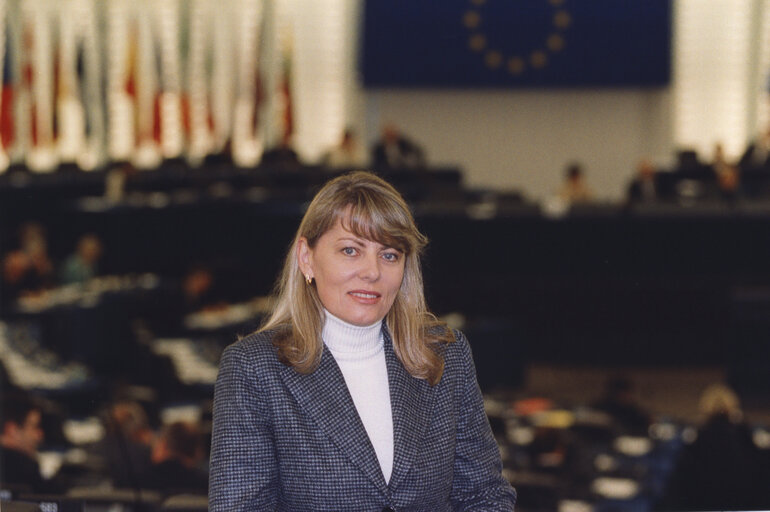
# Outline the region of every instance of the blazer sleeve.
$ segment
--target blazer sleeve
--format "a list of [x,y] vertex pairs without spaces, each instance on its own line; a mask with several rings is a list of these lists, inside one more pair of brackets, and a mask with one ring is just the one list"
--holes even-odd
[[219,374],[215,387],[209,487],[209,510],[226,512],[276,510],[278,498],[278,472],[269,410],[260,383],[255,358],[242,343],[236,343],[225,350],[221,360]]
[[453,504],[454,510],[471,511],[513,511],[516,500],[516,492],[502,475],[502,465],[499,448],[491,430],[484,408],[482,395],[478,383],[469,343],[463,334],[458,331],[455,342],[458,346],[462,371],[458,404],[458,415],[454,467],[454,479],[450,498]]

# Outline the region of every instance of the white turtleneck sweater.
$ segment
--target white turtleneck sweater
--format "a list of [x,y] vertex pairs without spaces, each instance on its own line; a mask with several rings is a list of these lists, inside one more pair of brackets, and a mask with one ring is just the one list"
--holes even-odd
[[334,357],[342,373],[355,406],[373,446],[385,480],[389,482],[392,470],[394,448],[392,415],[381,322],[362,327],[347,323],[326,311],[326,319],[322,333],[322,339]]

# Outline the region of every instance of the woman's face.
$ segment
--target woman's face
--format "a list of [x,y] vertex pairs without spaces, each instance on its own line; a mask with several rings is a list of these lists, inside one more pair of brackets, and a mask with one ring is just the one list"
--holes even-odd
[[315,279],[317,291],[324,307],[333,315],[348,323],[360,326],[367,326],[382,320],[390,309],[400,288],[404,273],[405,255],[396,249],[357,236],[343,227],[338,220],[334,227],[321,236],[314,247],[310,247],[304,237],[299,240],[297,253],[300,268],[305,275]]

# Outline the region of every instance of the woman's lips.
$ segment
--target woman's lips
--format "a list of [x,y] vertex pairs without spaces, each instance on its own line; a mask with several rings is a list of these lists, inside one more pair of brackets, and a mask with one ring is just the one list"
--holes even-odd
[[373,304],[377,302],[380,298],[380,294],[376,292],[361,290],[355,290],[347,293],[355,300],[360,303],[367,304]]

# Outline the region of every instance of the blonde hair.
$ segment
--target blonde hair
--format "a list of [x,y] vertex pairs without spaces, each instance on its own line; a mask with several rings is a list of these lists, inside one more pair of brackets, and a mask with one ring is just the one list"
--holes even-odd
[[716,415],[726,415],[733,421],[739,421],[742,417],[740,401],[736,393],[729,386],[719,383],[708,386],[704,391],[700,397],[699,408],[701,413],[706,419]]
[[419,257],[427,242],[427,238],[419,232],[407,205],[401,196],[390,184],[369,172],[357,171],[334,178],[325,184],[311,202],[302,220],[286,257],[282,273],[276,285],[272,312],[257,332],[276,329],[273,341],[282,362],[302,373],[311,373],[319,364],[323,348],[321,336],[324,319],[323,307],[314,283],[310,285],[306,283],[297,261],[297,245],[301,237],[306,239],[309,247],[313,248],[319,239],[339,221],[343,223],[343,227],[358,236],[397,249],[405,255],[404,277],[393,304],[386,316],[386,324],[392,338],[395,353],[411,376],[427,380],[432,386],[440,381],[444,364],[439,345],[454,339],[450,330],[427,310],[423,289],[423,281]]

